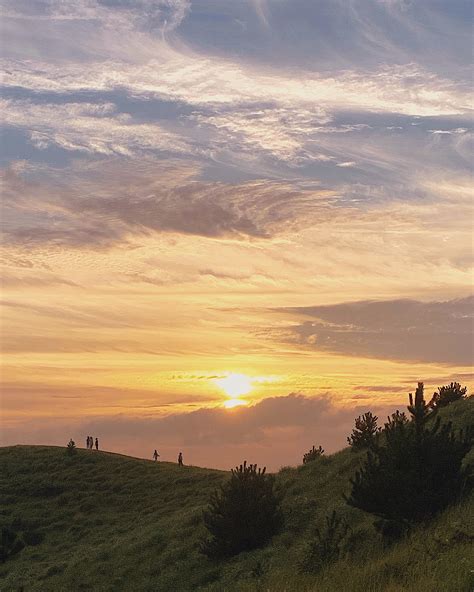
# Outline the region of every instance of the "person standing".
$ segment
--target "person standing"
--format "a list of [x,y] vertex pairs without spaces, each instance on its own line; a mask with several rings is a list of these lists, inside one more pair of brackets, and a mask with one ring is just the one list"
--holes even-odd
[[95,447],[98,452],[99,449],[99,442],[97,436],[95,439]]
[[89,449],[90,447],[90,438],[91,437],[87,436],[86,443],[86,448]]
[[178,459],[178,464],[179,466],[183,466],[183,457],[182,452],[179,452]]
[[92,450],[93,448],[93,437],[91,436],[89,436],[89,449]]
[[153,454],[154,461],[156,462],[159,456],[160,456],[156,449],[155,450]]

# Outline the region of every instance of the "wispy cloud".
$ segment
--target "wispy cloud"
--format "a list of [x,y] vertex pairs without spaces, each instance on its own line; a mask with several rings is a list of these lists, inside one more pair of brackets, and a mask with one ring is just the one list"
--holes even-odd
[[[65,184],[60,170],[57,179],[41,183],[12,169],[6,171],[4,179],[5,213],[10,222],[3,229],[9,240],[32,244],[48,242],[75,245],[113,243],[119,240],[126,240],[127,235],[154,232],[172,232],[213,237],[238,235],[265,239],[282,227],[304,219],[310,210],[331,205],[331,191],[315,188],[311,190],[297,187],[289,183],[256,181],[239,184],[207,183],[195,179],[198,169],[179,165],[142,161],[138,170],[134,164],[125,165],[114,161],[94,166],[78,167],[76,176],[70,174],[70,182]],[[20,203],[17,198],[20,189],[22,193]]]
[[323,109],[364,108],[375,111],[397,112],[408,115],[451,115],[469,112],[471,104],[469,92],[451,82],[424,71],[414,64],[384,67],[373,74],[354,71],[341,72],[338,76],[290,76],[271,70],[263,71],[231,61],[179,52],[164,45],[163,57],[149,61],[139,66],[117,62],[91,63],[85,71],[81,65],[57,65],[45,63],[4,62],[8,73],[4,80],[5,85],[46,92],[109,91],[123,87],[134,93],[151,94],[161,98],[185,102],[196,106],[237,106],[243,103],[265,103],[270,99],[278,106],[296,109],[311,109],[316,116]]
[[89,103],[35,104],[30,101],[19,101],[5,100],[0,103],[3,114],[3,124],[28,129],[32,144],[41,150],[53,145],[66,150],[106,156],[117,155],[130,156],[137,152],[157,151],[164,150],[177,154],[192,151],[187,142],[175,134],[165,129],[157,123],[140,124],[133,121],[125,114],[117,113],[115,105],[111,103],[93,104]]
[[62,0],[45,0],[41,2],[18,2],[10,0],[3,0],[3,18],[37,21],[93,21],[109,27],[119,26],[132,28],[140,27],[150,30],[158,29],[162,32],[175,29],[187,15],[191,5],[190,0],[79,0],[75,2]]

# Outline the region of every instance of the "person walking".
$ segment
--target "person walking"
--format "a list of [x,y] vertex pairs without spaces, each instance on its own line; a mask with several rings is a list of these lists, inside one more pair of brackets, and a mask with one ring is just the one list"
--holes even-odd
[[155,450],[153,454],[154,461],[156,462],[159,456],[160,456],[156,449]]
[[179,466],[183,466],[183,457],[182,452],[179,452],[178,459],[178,464]]
[[97,436],[95,439],[95,447],[98,452],[99,449],[99,442]]

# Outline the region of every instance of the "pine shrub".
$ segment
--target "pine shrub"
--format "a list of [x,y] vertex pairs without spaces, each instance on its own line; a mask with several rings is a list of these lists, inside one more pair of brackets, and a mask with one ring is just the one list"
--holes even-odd
[[380,429],[377,425],[378,416],[373,415],[370,411],[360,416],[355,421],[355,427],[347,440],[352,449],[355,450],[369,449],[375,446],[379,435]]
[[460,383],[456,382],[452,382],[448,385],[439,387],[437,391],[433,395],[432,402],[435,408],[439,408],[444,407],[448,405],[453,402],[463,399],[467,397],[467,387],[462,387]]
[[[462,468],[462,462],[472,445],[472,429],[457,436],[453,432],[451,423],[441,424],[440,418],[433,416],[436,412],[431,405],[426,403],[423,396],[423,384],[419,382],[415,398],[410,393],[410,404],[408,408],[412,418],[410,422],[400,421],[400,418],[391,418],[385,426],[385,442],[369,450],[366,462],[352,480],[352,491],[347,501],[351,505],[378,516],[387,531],[402,532],[402,526],[428,519],[457,499],[463,490],[464,486],[468,484]],[[435,420],[428,423],[429,418]]]
[[409,423],[409,420],[406,414],[398,410],[390,415],[388,418],[388,422],[389,423],[385,424],[385,429],[387,425],[393,425],[391,424],[401,425],[405,425]]
[[77,452],[77,449],[75,443],[71,438],[66,447],[66,450],[67,454],[72,456],[73,455]]
[[331,515],[326,517],[324,528],[315,530],[314,537],[308,548],[306,556],[300,565],[301,570],[314,573],[319,571],[327,565],[338,560],[343,552],[343,544],[350,529],[345,520],[338,516],[335,509]]
[[265,545],[268,541],[282,526],[283,518],[280,506],[280,497],[274,490],[274,477],[267,474],[265,468],[257,470],[257,464],[247,465],[246,461],[241,465],[232,470],[230,479],[211,495],[209,506],[203,513],[204,524],[212,537],[201,541],[201,552],[211,558],[227,557]]
[[306,453],[303,456],[303,464],[306,464],[315,460],[319,459],[324,453],[324,449],[320,446],[317,448],[313,445],[312,449],[311,449]]

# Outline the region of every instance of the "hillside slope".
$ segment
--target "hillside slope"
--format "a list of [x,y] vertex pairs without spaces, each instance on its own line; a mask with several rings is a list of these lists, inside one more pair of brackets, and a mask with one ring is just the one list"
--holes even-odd
[[[228,476],[226,472],[134,459],[114,454],[81,450],[73,457],[67,456],[63,448],[36,446],[16,446],[0,449],[1,525],[13,526],[30,544],[0,567],[0,587],[2,591],[46,592],[51,591],[134,592],[243,591],[298,592],[346,591],[351,592],[407,591],[418,592],[471,592],[474,585],[474,503],[472,499],[452,507],[425,528],[418,528],[409,539],[385,549],[372,524],[374,518],[344,504],[343,494],[349,492],[349,480],[363,457],[345,450],[302,467],[282,469],[277,476],[277,486],[285,491],[284,506],[286,521],[283,531],[265,548],[219,563],[211,562],[198,553],[198,539],[204,534],[201,513],[212,490]],[[299,573],[298,567],[312,533],[334,508],[345,518],[352,528],[345,550],[347,556],[316,576]],[[451,417],[458,428],[474,421],[474,403],[472,399],[451,405],[442,415]],[[473,451],[467,461],[474,464]]]

